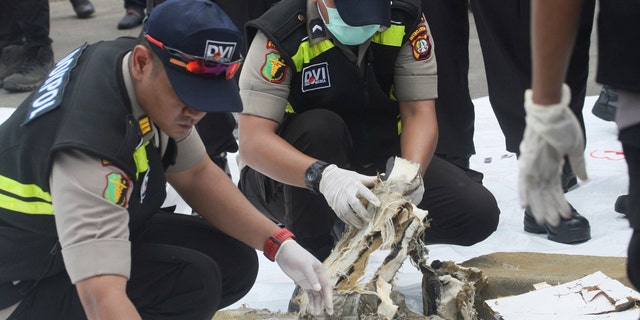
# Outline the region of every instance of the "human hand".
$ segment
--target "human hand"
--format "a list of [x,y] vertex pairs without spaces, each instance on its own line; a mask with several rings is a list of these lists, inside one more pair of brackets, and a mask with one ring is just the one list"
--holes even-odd
[[570,218],[571,210],[565,198],[561,183],[561,172],[565,155],[567,156],[574,172],[580,179],[586,180],[587,176],[584,157],[584,148],[585,144],[582,130],[575,116],[568,107],[571,96],[569,87],[563,83],[561,102],[554,105],[544,106],[533,103],[531,90],[525,91],[526,126],[523,139],[520,146],[519,171],[519,181],[520,201],[523,208],[529,206],[536,220],[540,224],[546,222],[553,226],[557,226],[560,222],[560,217]]
[[369,202],[376,206],[380,206],[380,201],[369,188],[373,186],[377,178],[374,176],[365,176],[353,171],[342,169],[333,164],[328,166],[323,170],[321,179],[319,185],[319,191],[323,194],[329,205],[340,219],[346,223],[356,228],[360,229],[372,219],[372,213],[368,212],[366,208],[366,203]]
[[[386,165],[385,180],[391,181],[396,180],[396,182],[404,185],[402,197],[406,200],[410,201],[417,206],[422,201],[425,189],[419,164],[399,157],[390,157],[387,161]],[[415,168],[415,171],[407,170],[393,170],[395,166],[396,162],[403,162],[406,164],[411,164],[414,166],[400,166],[404,168]]]
[[332,288],[329,283],[328,277],[322,263],[297,243],[295,240],[290,239],[283,242],[276,253],[275,260],[284,273],[288,276],[302,289],[306,291],[309,301],[309,311],[313,314],[320,314],[323,309],[329,314],[333,314]]

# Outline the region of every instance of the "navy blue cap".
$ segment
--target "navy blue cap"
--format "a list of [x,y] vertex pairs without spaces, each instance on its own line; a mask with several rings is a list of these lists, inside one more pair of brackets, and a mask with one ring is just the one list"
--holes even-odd
[[346,24],[353,26],[377,25],[386,26],[390,26],[390,8],[391,0],[335,0],[335,4],[339,14]]
[[[243,47],[243,36],[225,12],[216,4],[208,0],[168,0],[153,8],[143,27],[143,33],[161,42],[164,46],[176,49],[190,55],[205,58],[212,61],[224,63],[236,61],[242,59],[241,51]],[[178,97],[189,107],[198,110],[208,112],[242,112],[242,105],[236,80],[232,79],[228,80],[223,76],[215,77],[194,74],[168,61],[171,57],[165,50],[151,43],[151,48],[162,60],[169,80]]]

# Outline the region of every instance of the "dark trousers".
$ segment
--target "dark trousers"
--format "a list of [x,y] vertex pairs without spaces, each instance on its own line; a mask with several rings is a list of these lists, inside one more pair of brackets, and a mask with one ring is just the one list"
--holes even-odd
[[35,52],[41,47],[50,45],[52,41],[49,37],[50,23],[49,4],[49,0],[3,0],[0,12],[0,48],[10,44],[24,44],[24,49],[26,53]]
[[[530,7],[530,0],[494,0],[490,1],[482,0],[472,0],[471,4],[476,22],[486,70],[490,102],[506,139],[506,147],[508,151],[519,153],[519,146],[523,136],[525,126],[524,97],[524,90],[531,88]],[[584,132],[584,120],[582,115],[589,67],[589,46],[594,14],[595,0],[586,0],[583,6],[578,33],[567,75],[566,81],[572,92],[570,107],[578,119]]]
[[[519,146],[525,129],[524,91],[531,87],[530,8],[530,0],[470,0],[483,56],[490,102],[505,138],[506,150],[519,154]],[[467,0],[422,0],[423,10],[431,28],[438,62],[438,71],[439,95],[436,105],[440,132],[437,153],[457,157],[475,153],[473,138],[474,113],[469,94],[467,75],[469,66],[468,45],[469,41]],[[578,34],[566,80],[572,91],[571,110],[575,113],[584,130],[584,121],[582,115],[588,70],[590,38],[594,14],[595,0],[587,0],[584,5]]]
[[474,139],[473,141],[475,113],[469,90],[468,74],[469,70],[469,33],[468,0],[422,0],[422,7],[425,17],[429,24],[434,41],[438,70],[438,98],[436,102],[436,109],[438,121],[439,137],[436,153],[445,157],[456,158],[475,154]]
[[619,139],[622,143],[629,174],[629,184],[628,209],[627,216],[634,231],[628,249],[628,255],[627,270],[629,278],[633,285],[640,290],[640,124],[619,131]]
[[[179,214],[158,213],[146,225],[131,235],[132,249],[132,261],[130,278],[127,284],[127,294],[143,319],[211,319],[216,311],[237,301],[249,291],[256,279],[258,268],[258,262],[255,250],[227,236],[211,226],[201,218]],[[22,301],[9,319],[87,319],[75,288],[68,277],[64,270],[20,289],[24,292]],[[9,276],[4,272],[3,278]]]
[[[442,243],[464,245],[471,245],[485,239],[496,230],[499,217],[499,209],[493,195],[478,181],[472,179],[465,170],[435,156],[424,174],[425,191],[423,200],[418,206],[429,211],[430,226],[425,233],[427,243]],[[285,185],[267,177],[249,167],[242,169],[239,185],[242,191],[253,204],[266,215],[278,222],[284,223],[296,236],[299,243],[321,260],[327,257],[334,243],[331,233],[337,218],[322,195],[315,194],[307,189]],[[316,109],[289,118],[281,125],[279,134],[287,141],[299,150],[311,156],[370,176],[385,171],[386,159],[394,154],[382,155],[384,160],[366,168],[348,163],[352,144],[351,138],[346,125],[338,115],[325,109]]]

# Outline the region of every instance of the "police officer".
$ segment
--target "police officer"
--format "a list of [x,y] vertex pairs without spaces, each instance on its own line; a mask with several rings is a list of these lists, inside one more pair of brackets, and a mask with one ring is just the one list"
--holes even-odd
[[[0,129],[0,319],[74,319],[97,318],[130,319],[210,319],[218,309],[234,303],[249,291],[255,281],[258,265],[255,249],[260,249],[303,289],[313,291],[310,295],[312,312],[332,311],[331,289],[321,263],[294,241],[292,233],[268,220],[250,204],[222,171],[209,158],[194,126],[207,112],[241,111],[241,104],[233,74],[241,62],[242,35],[218,6],[207,0],[169,0],[156,7],[149,17],[140,39],[124,38],[82,46],[58,62],[40,88],[24,101]],[[158,212],[164,199],[167,180],[202,217]]]
[[370,190],[377,172],[385,172],[387,160],[396,155],[419,164],[424,181],[406,181],[415,186],[413,194],[405,195],[421,208],[429,210],[430,227],[426,232],[426,242],[472,245],[488,237],[497,228],[499,212],[494,196],[477,181],[472,180],[462,169],[433,155],[437,138],[437,126],[434,105],[437,78],[433,42],[427,22],[421,14],[419,1],[351,0],[282,0],[258,19],[247,23],[247,33],[253,40],[239,81],[244,108],[239,117],[240,158],[247,166],[241,170],[240,188],[251,201],[268,216],[295,232],[300,243],[321,260],[327,257],[334,245],[332,230],[336,221],[360,228],[371,218],[363,203],[380,204]]
[[[520,177],[522,204],[536,205],[536,221],[557,224],[561,217],[568,217],[571,213],[558,181],[552,178],[562,164],[562,156],[568,156],[577,175],[584,179],[587,175],[584,165],[583,132],[579,122],[570,110],[571,90],[563,81],[569,67],[568,63],[580,18],[580,12],[588,2],[574,1],[533,0],[531,21],[532,57],[532,89],[525,94],[525,102],[527,127],[524,135]],[[637,58],[640,54],[640,45],[637,32],[640,22],[636,18],[640,13],[640,0],[628,1],[603,1],[599,3],[598,32],[598,64],[597,81],[616,89],[619,95],[616,123],[629,171],[629,189],[627,217],[633,230],[628,249],[627,273],[630,281],[635,287],[640,289],[640,77],[640,63]]]

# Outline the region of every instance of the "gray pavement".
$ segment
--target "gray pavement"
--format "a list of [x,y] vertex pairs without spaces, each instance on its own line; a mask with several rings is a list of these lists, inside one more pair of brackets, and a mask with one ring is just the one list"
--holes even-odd
[[[53,40],[53,48],[56,61],[85,42],[91,43],[101,40],[108,40],[123,36],[136,36],[140,33],[141,27],[128,30],[119,30],[115,27],[124,14],[123,0],[91,0],[96,9],[96,13],[88,19],[78,19],[68,0],[50,0],[51,24],[50,36]],[[469,76],[470,90],[472,98],[487,96],[487,89],[481,53],[473,19],[470,14],[471,23],[470,50],[470,69]],[[600,90],[600,86],[594,82],[596,61],[597,61],[595,36],[592,36],[591,57],[591,68],[587,95],[597,95]],[[15,107],[27,97],[29,93],[8,93],[5,89],[0,89],[0,107]]]

